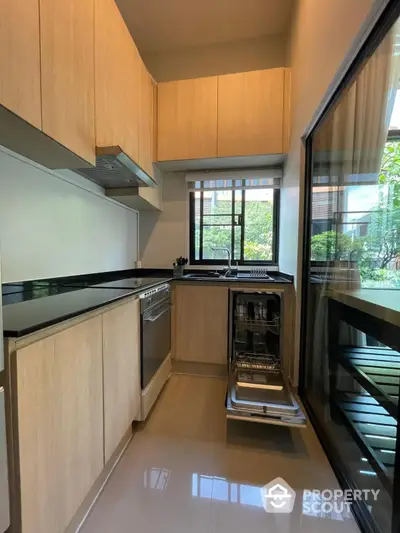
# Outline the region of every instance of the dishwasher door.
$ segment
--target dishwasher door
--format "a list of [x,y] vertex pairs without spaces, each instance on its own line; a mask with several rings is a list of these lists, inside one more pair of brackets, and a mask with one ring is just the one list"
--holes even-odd
[[6,426],[5,423],[5,411],[4,388],[0,386],[0,532],[3,533],[10,526],[9,496],[8,471],[7,462]]
[[290,389],[283,381],[281,387],[275,384],[269,389],[265,389],[254,387],[238,386],[238,382],[235,380],[229,383],[228,388],[226,403],[227,418],[229,419],[292,427],[302,428],[306,427],[306,417],[294,394]]

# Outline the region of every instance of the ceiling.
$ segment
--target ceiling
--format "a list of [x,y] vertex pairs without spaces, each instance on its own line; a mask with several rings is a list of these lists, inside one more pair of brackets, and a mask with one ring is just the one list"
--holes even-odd
[[155,53],[226,42],[263,37],[288,31],[293,0],[116,0],[121,12],[132,35],[141,53]]

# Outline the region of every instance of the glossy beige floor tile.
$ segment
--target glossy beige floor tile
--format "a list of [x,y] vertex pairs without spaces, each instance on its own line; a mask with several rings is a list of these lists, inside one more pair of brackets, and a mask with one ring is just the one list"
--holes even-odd
[[[312,429],[298,430],[273,426],[226,421],[224,406],[226,387],[224,379],[179,375],[173,375],[166,386],[147,422],[140,425],[131,443],[82,528],[80,533],[184,533],[279,533],[358,533],[358,528],[349,513],[321,512],[317,501],[312,510],[309,501],[303,497],[303,489],[336,489],[338,485],[327,460]],[[297,493],[292,514],[271,514],[264,510],[260,488],[277,477],[285,479]]]

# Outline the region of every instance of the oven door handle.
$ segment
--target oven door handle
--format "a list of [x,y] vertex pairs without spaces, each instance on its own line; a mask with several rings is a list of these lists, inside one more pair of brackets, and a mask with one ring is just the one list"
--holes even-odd
[[154,316],[145,317],[143,318],[144,322],[154,322],[160,318],[160,317],[171,309],[171,305],[168,305],[168,306],[161,311],[161,312]]

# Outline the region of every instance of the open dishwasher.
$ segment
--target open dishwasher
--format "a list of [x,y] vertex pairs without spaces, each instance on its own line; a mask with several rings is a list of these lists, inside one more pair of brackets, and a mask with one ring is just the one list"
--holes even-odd
[[299,427],[306,425],[306,418],[287,382],[282,369],[281,353],[282,337],[281,323],[283,314],[283,293],[253,290],[233,290],[229,291],[229,341],[228,368],[227,417],[232,419]]

